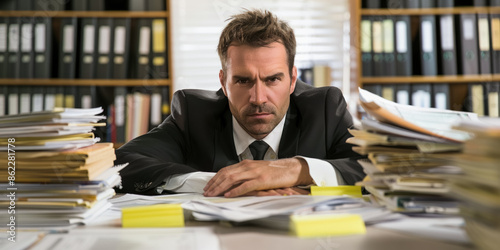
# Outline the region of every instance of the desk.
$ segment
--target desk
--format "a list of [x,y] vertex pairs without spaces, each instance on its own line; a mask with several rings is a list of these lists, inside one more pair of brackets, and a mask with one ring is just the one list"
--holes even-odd
[[[354,250],[358,249],[383,250],[399,249],[410,250],[424,250],[443,249],[450,250],[473,249],[471,245],[457,244],[440,241],[378,228],[371,226],[367,227],[367,234],[363,235],[355,235],[335,237],[330,237],[303,239],[289,235],[288,232],[252,226],[240,226],[234,227],[228,226],[215,222],[206,222],[186,221],[186,229],[197,229],[202,228],[212,231],[218,239],[219,243],[221,249],[287,249],[343,249]],[[102,230],[111,230],[117,233],[135,229],[127,229],[121,228],[121,224],[118,212],[114,212],[104,216],[105,220],[99,220],[95,223],[86,226],[82,226],[72,229],[71,232],[90,233]],[[135,234],[134,237],[145,238],[146,235]],[[109,246],[108,248],[101,248],[105,250],[110,250]],[[123,249],[132,249],[126,247]]]

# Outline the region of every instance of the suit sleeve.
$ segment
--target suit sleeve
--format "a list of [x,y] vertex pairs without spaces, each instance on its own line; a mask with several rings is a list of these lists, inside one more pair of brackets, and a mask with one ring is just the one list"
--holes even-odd
[[325,107],[327,138],[327,144],[329,147],[327,150],[327,155],[328,159],[324,159],[339,171],[343,179],[347,184],[352,185],[364,178],[365,174],[362,168],[357,161],[359,159],[366,158],[354,152],[351,144],[346,143],[347,139],[352,136],[347,130],[353,126],[352,117],[348,111],[346,102],[343,97],[341,91],[335,88],[329,88],[326,99]]
[[158,194],[163,191],[161,186],[167,177],[174,174],[182,174],[199,171],[187,165],[186,164],[187,140],[186,121],[187,117],[182,115],[187,113],[187,106],[183,92],[177,92],[174,96],[172,103],[172,114],[161,124],[149,132],[132,140],[116,150],[117,161],[114,163],[119,164],[130,163],[120,172],[122,179],[122,188],[116,191],[121,192],[145,194]]

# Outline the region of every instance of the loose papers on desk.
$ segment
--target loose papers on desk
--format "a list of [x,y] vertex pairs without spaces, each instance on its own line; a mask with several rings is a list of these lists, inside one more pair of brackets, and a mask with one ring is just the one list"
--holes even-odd
[[463,152],[450,159],[452,164],[459,167],[463,171],[463,175],[455,176],[449,176],[451,194],[461,201],[460,214],[465,218],[465,228],[467,233],[476,246],[481,249],[497,249],[500,244],[500,149],[500,118],[482,118],[478,121],[472,122],[469,121],[458,124],[455,128],[474,134],[474,138],[464,143],[464,148]]
[[368,159],[359,161],[367,175],[364,181],[357,184],[364,186],[372,195],[372,199],[394,211],[412,213],[458,214],[458,203],[453,199],[448,197],[449,189],[446,183],[446,176],[452,174],[459,174],[460,170],[455,167],[448,166],[448,159],[462,150],[462,142],[472,138],[470,133],[454,129],[453,125],[461,121],[469,121],[478,120],[477,115],[472,113],[414,107],[395,103],[360,89],[360,102],[369,117],[361,121],[361,130],[350,130],[354,137],[348,139],[347,142],[356,145],[353,150],[361,154],[366,155]]

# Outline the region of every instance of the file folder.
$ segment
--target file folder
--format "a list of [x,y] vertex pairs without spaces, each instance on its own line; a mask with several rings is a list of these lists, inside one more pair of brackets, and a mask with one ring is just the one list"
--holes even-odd
[[95,78],[100,79],[106,79],[110,78],[111,70],[111,29],[112,25],[111,22],[112,20],[108,18],[99,18],[97,22],[97,36],[98,34],[97,41],[98,39],[97,46],[97,62],[96,73]]
[[82,39],[80,49],[79,67],[79,72],[78,77],[82,79],[95,79],[97,61],[96,62],[97,32],[97,18],[81,18],[80,33]]
[[363,16],[360,25],[361,25],[360,29],[361,51],[362,72],[362,76],[373,76],[372,67],[372,23],[370,17]]
[[455,24],[453,15],[443,15],[439,17],[440,27],[440,48],[441,70],[442,75],[457,75],[457,56],[455,38]]
[[420,56],[422,75],[429,76],[433,76],[437,75],[437,53],[436,30],[436,21],[435,16],[427,15],[421,16],[420,24],[421,40],[420,38],[421,58]]
[[43,111],[44,105],[44,87],[40,86],[34,86],[33,88],[32,86],[31,101],[32,106],[31,108],[31,112],[36,112]]
[[77,41],[79,40],[78,23],[78,19],[75,17],[71,18],[61,18],[61,41],[59,55],[59,73],[58,71],[59,78],[72,79],[76,78],[77,46]]
[[8,36],[8,57],[7,74],[7,78],[19,78],[19,73],[20,41],[20,29],[19,18],[15,17],[9,17]]
[[8,26],[9,22],[7,17],[0,17],[0,78],[7,78],[8,58],[9,54],[8,53]]
[[112,56],[113,58],[111,62],[111,78],[116,79],[126,79],[128,78],[130,55],[130,40],[131,20],[128,18],[116,18],[113,20],[112,43],[113,43]]
[[167,39],[166,20],[164,19],[152,19],[152,51],[151,66],[152,72],[151,70],[151,75],[153,79],[164,79],[168,77],[167,58],[167,46],[166,37]]
[[395,20],[395,37],[396,69],[396,75],[401,76],[411,76],[413,73],[412,40],[410,27],[411,27],[410,16],[397,16]]
[[394,23],[394,18],[390,17],[386,17],[382,22],[383,28],[383,46],[384,76],[396,76],[395,48]]
[[460,39],[457,40],[461,43],[460,58],[462,74],[467,75],[471,75],[479,74],[478,57],[478,51],[477,28],[477,20],[475,14],[459,14],[460,26]]
[[478,45],[479,51],[478,57],[479,63],[479,74],[492,74],[491,66],[490,37],[490,27],[488,14],[477,14]]
[[48,17],[44,17],[40,18],[35,18],[34,35],[34,78],[51,78],[52,70],[52,18]]
[[33,27],[34,19],[31,17],[24,17],[19,19],[20,21],[20,46],[19,50],[20,52],[19,65],[18,70],[19,70],[18,74],[19,78],[33,78],[33,73],[34,67],[33,58],[34,54],[33,47]]

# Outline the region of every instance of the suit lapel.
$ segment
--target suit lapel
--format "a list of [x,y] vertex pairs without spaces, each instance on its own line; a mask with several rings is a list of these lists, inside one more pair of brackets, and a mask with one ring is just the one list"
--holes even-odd
[[215,127],[214,150],[214,156],[213,171],[216,172],[222,168],[239,162],[239,159],[236,153],[233,136],[232,117],[230,112],[228,108],[224,114],[220,124]]
[[299,122],[300,118],[296,106],[291,98],[289,110],[288,108],[285,124],[279,147],[278,158],[288,158],[293,157],[297,155],[300,135],[300,131]]

